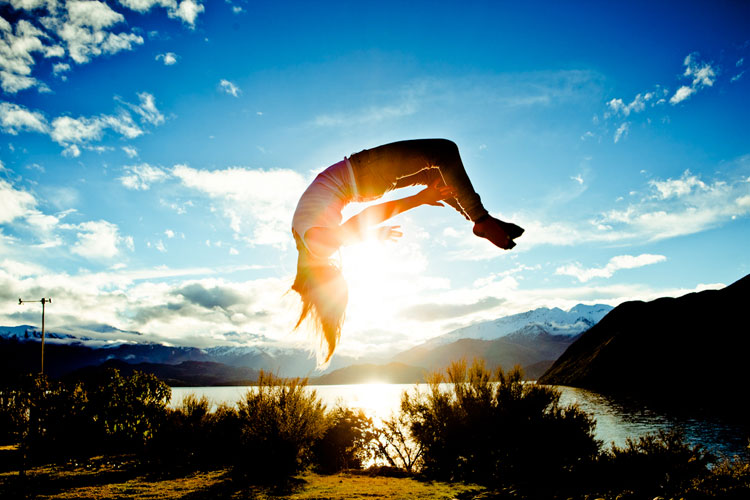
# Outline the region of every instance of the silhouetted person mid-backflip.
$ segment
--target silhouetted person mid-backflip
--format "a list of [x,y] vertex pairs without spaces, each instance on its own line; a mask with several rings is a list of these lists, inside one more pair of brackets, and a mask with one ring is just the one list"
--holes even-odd
[[[465,170],[456,144],[446,139],[423,139],[397,142],[361,151],[329,167],[317,176],[300,198],[293,217],[292,230],[298,251],[297,274],[292,288],[301,296],[302,308],[296,328],[309,316],[320,339],[321,349],[326,346],[319,354],[319,364],[324,365],[329,361],[339,340],[348,297],[348,288],[340,270],[330,258],[341,246],[373,237],[383,240],[394,240],[403,235],[397,226],[377,226],[385,221],[401,213],[421,205],[445,206],[440,201],[448,203],[473,224],[473,233],[490,241],[499,248],[511,250],[524,231],[521,227],[492,217],[484,207]],[[348,203],[374,200],[394,189],[416,185],[427,186],[415,195],[371,206],[342,223],[342,209]]]

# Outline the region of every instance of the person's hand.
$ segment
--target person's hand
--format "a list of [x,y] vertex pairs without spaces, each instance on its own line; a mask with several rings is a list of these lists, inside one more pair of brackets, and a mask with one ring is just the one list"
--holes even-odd
[[402,232],[398,230],[401,226],[383,226],[375,229],[375,233],[378,240],[383,241],[391,241],[395,242],[399,238],[403,236]]
[[436,206],[446,206],[440,201],[456,196],[456,192],[453,187],[445,185],[439,186],[441,179],[436,179],[432,184],[421,191],[417,195],[421,203]]

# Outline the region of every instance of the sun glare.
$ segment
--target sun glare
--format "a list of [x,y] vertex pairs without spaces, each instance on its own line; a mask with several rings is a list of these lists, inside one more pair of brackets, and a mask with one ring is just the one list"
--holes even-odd
[[369,241],[346,248],[342,253],[342,269],[349,287],[349,310],[361,312],[369,310],[387,301],[391,285],[391,264],[394,257],[385,244],[374,241]]
[[342,249],[342,270],[349,287],[349,300],[346,323],[351,328],[373,330],[397,327],[398,313],[417,295],[420,281],[425,265],[420,253],[413,244],[401,241],[397,243],[372,241],[365,242]]

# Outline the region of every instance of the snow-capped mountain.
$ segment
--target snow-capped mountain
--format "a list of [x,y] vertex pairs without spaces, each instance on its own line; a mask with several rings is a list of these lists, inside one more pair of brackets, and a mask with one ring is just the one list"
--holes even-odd
[[[59,349],[60,355],[50,352],[45,361],[49,372],[62,374],[84,366],[97,365],[110,360],[118,360],[130,363],[156,363],[175,364],[185,362],[214,362],[234,367],[260,369],[286,376],[309,376],[315,369],[315,361],[307,349],[280,344],[260,334],[252,337],[259,344],[209,347],[174,346],[145,340],[139,332],[124,331],[107,325],[87,325],[83,326],[61,326],[45,330],[46,349]],[[20,346],[41,342],[41,330],[38,326],[23,325],[19,326],[0,326],[0,341],[11,341]],[[338,356],[328,369],[332,370],[352,363],[356,360],[345,356]]]
[[[20,326],[8,327],[0,327],[0,337],[8,339],[16,339],[20,341],[35,340],[41,340],[42,335],[41,328],[29,325],[18,325]],[[46,331],[45,334],[45,340],[55,339],[56,340],[68,340],[77,339],[77,337],[71,334]]]
[[454,342],[460,339],[468,339],[493,340],[516,333],[540,333],[544,332],[551,335],[563,335],[572,336],[582,333],[600,321],[614,307],[603,304],[589,305],[579,304],[567,311],[557,308],[540,308],[525,312],[467,326],[429,340],[423,345],[431,347]]

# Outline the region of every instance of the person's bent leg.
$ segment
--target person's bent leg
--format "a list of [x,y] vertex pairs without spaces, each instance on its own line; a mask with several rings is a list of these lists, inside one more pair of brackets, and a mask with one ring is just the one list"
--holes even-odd
[[482,204],[465,170],[456,144],[451,141],[443,139],[421,139],[395,142],[360,152],[350,157],[360,193],[364,196],[378,196],[394,188],[418,184],[429,185],[438,175],[442,176],[444,182],[454,188],[457,194],[455,199],[445,200],[465,217],[475,223],[474,234],[487,239],[497,246],[508,250],[516,244],[511,240],[523,234],[523,229],[490,216]]
[[[457,193],[456,199],[461,208],[456,210],[473,221],[487,214],[487,210],[483,207],[479,196],[474,189],[462,163],[457,146],[451,141],[443,139],[418,139],[395,142],[360,152],[351,156],[350,160],[354,169],[359,191],[365,196],[374,196],[395,188],[400,179],[410,177],[409,185],[419,184],[421,179],[434,179],[435,172],[422,173],[423,170],[436,167],[446,183],[454,188]],[[413,177],[416,173],[421,176]]]

